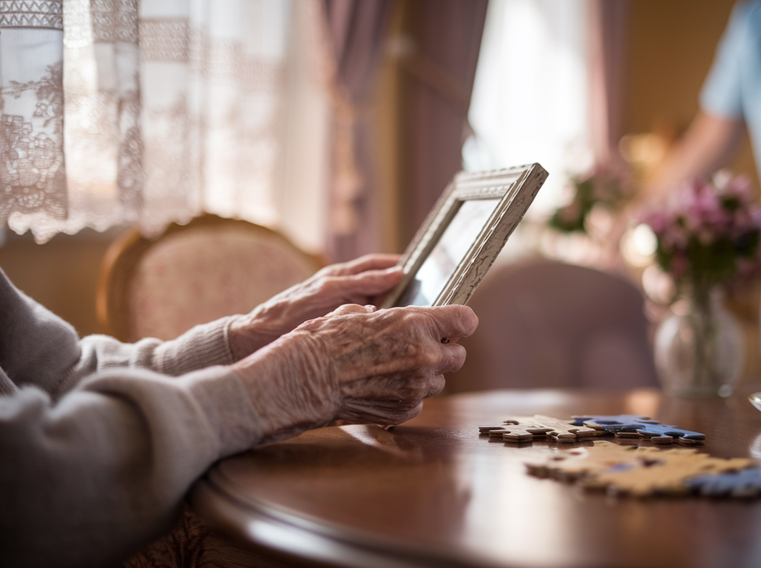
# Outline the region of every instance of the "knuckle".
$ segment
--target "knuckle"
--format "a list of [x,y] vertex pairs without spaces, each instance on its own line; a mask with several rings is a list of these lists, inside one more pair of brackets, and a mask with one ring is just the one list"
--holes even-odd
[[425,368],[434,368],[440,366],[441,362],[441,357],[439,353],[437,353],[435,349],[423,349],[419,358],[420,364]]
[[408,342],[404,347],[404,356],[407,358],[417,360],[420,356],[420,349],[416,342]]
[[330,275],[326,276],[319,281],[318,286],[319,291],[323,293],[331,293],[337,287],[338,279],[337,277]]

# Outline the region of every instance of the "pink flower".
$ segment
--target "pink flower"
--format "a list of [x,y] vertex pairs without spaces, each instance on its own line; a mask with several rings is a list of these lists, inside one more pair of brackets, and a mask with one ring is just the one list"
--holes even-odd
[[761,248],[757,244],[761,228],[761,207],[750,202],[753,194],[749,181],[744,177],[732,178],[722,174],[714,177],[712,181],[697,179],[685,184],[669,194],[666,202],[660,204],[641,216],[641,220],[652,228],[658,240],[660,266],[671,273],[675,280],[695,279],[702,282],[719,283],[732,278],[739,279],[761,269]]
[[671,272],[675,280],[679,280],[683,276],[686,271],[687,267],[687,256],[682,252],[678,252],[680,253],[675,254],[672,260],[671,268]]
[[672,215],[668,212],[661,210],[657,210],[642,216],[641,221],[649,226],[657,236],[662,233],[673,224],[674,220]]

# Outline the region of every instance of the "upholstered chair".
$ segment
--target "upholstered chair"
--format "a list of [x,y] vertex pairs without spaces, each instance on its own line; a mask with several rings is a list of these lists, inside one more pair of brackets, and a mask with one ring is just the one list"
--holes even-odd
[[498,388],[590,387],[597,388],[627,388],[658,385],[648,335],[649,325],[644,312],[644,298],[640,291],[626,279],[589,268],[552,261],[535,259],[492,268],[469,303],[481,321],[475,335],[461,341],[469,353],[462,369],[448,377],[447,393]]
[[307,278],[323,266],[321,260],[302,251],[280,234],[269,229],[243,221],[204,215],[185,225],[171,225],[159,238],[151,239],[142,236],[135,230],[130,230],[115,241],[107,252],[102,265],[97,301],[98,315],[103,331],[124,341],[135,341],[143,337],[172,339],[195,325],[237,313],[245,313],[277,293]]

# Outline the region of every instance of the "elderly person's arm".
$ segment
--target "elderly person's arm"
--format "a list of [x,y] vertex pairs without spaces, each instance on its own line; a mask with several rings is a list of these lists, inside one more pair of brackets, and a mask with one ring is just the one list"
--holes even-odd
[[[174,376],[215,365],[227,365],[239,360],[295,328],[305,321],[324,315],[345,304],[372,304],[377,296],[388,292],[401,279],[401,270],[395,266],[399,256],[391,254],[375,254],[362,257],[350,262],[328,266],[305,281],[290,288],[257,307],[249,314],[232,316],[195,327],[176,339],[163,342],[154,338],[145,338],[134,344],[124,344],[111,337],[95,335],[78,340],[76,362],[67,358],[55,372],[54,384],[47,382],[38,385],[55,397],[73,387],[84,377],[94,372],[114,367],[130,367],[150,369],[163,374]],[[71,343],[77,340],[73,329],[59,320],[60,325],[66,328],[65,342]],[[30,373],[30,380],[40,381],[40,373]]]
[[[186,490],[213,461],[253,446],[337,421],[398,423],[418,413],[423,398],[441,390],[444,372],[455,370],[463,362],[464,350],[453,341],[472,332],[477,321],[468,307],[416,308],[375,312],[363,306],[344,306],[335,313],[309,322],[230,366],[216,366],[172,377],[152,371],[141,366],[104,368],[72,385],[72,370],[81,373],[81,354],[74,329],[17,292],[3,276],[0,280],[0,450],[0,565],[64,566],[104,565],[116,562],[169,529]],[[454,340],[442,345],[444,337]]]

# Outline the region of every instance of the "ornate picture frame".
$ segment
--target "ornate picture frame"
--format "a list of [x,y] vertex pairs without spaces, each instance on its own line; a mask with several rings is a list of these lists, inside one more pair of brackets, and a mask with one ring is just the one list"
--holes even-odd
[[549,174],[537,163],[517,167],[477,173],[459,172],[450,182],[414,237],[399,262],[404,272],[403,278],[382,304],[382,308],[411,305],[437,305],[466,304],[523,216]]

